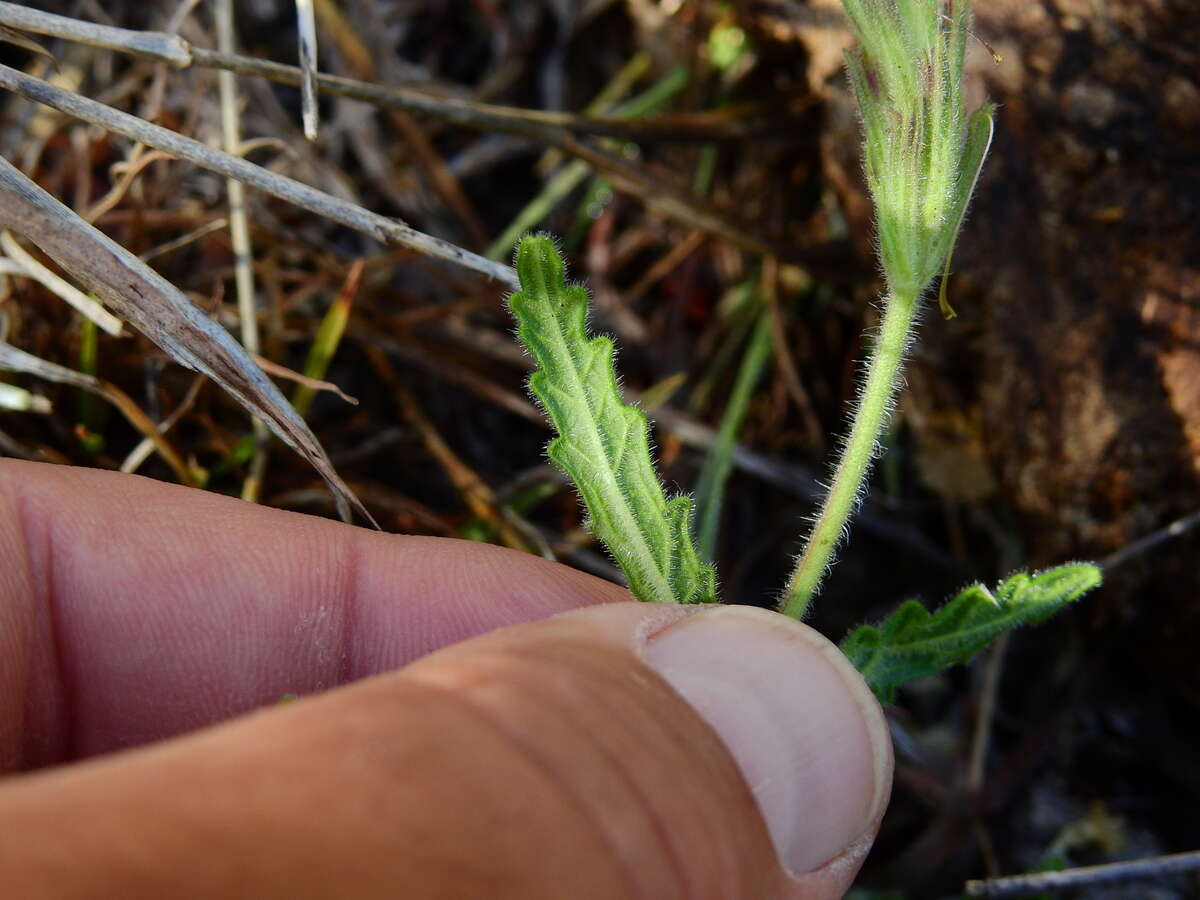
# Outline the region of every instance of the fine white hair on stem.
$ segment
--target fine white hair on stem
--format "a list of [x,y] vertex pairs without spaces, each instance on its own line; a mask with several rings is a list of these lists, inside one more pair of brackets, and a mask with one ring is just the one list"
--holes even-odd
[[840,441],[838,459],[830,486],[804,549],[798,558],[786,591],[783,610],[794,617],[802,618],[847,535],[847,523],[863,502],[866,480],[880,451],[879,436],[892,414],[904,360],[913,340],[913,327],[921,302],[921,292],[917,290],[903,292],[891,289],[885,302],[880,324],[867,332],[874,338],[863,373],[858,380],[850,427]]

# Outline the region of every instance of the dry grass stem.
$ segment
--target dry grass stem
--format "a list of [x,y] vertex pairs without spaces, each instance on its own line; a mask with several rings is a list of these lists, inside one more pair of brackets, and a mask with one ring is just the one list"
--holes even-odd
[[119,49],[123,52],[183,67],[192,63],[187,42],[176,35],[161,32],[139,31],[100,25],[36,10],[12,2],[0,2],[0,24],[24,31],[36,33],[107,49]]
[[[252,263],[253,256],[244,185],[235,178],[226,178],[226,190],[228,195],[230,236],[234,255],[234,276],[241,342],[251,357],[257,356],[261,349],[255,287]],[[235,157],[244,153],[238,109],[239,103],[236,79],[230,73],[222,71],[218,75],[222,141],[225,152]],[[248,475],[242,484],[241,498],[249,502],[258,502],[269,456],[268,428],[256,417],[251,419],[256,444]],[[215,11],[219,47],[226,52],[234,51],[233,0],[218,0]]]
[[40,263],[15,240],[9,230],[0,231],[0,245],[13,265],[4,267],[7,274],[19,274],[37,281],[108,334],[114,336],[123,335],[122,322],[85,294]]
[[294,180],[278,174],[131,115],[57,87],[0,64],[0,85],[27,98],[142,143],[152,146],[207,169],[237,180],[319,215],[371,236],[384,243],[396,243],[420,253],[467,268],[508,287],[517,288],[517,279],[511,268],[486,259],[441,239],[425,234],[398,221],[374,213]]
[[[298,54],[302,76],[301,82],[302,92],[302,120],[305,137],[310,141],[317,140],[319,125],[319,112],[317,100],[316,74],[318,45],[314,9],[312,0],[295,0],[298,34]],[[221,47],[224,52],[232,52],[232,47]]]
[[[769,111],[754,119],[740,118],[736,109],[673,115],[669,114],[638,120],[519,108],[478,102],[451,94],[449,90],[388,86],[317,72],[315,79],[318,90],[378,106],[425,114],[446,122],[489,132],[509,133],[556,146],[568,135],[588,135],[636,140],[710,141],[743,139],[779,126],[777,111],[771,124]],[[192,46],[178,36],[161,32],[137,31],[99,26],[66,17],[26,10],[12,3],[0,2],[0,24],[154,59],[183,68],[192,65],[216,68],[296,86],[302,85],[305,75],[301,68],[266,60]]]
[[123,391],[111,384],[95,377],[74,371],[34,356],[4,342],[0,342],[0,368],[30,374],[49,381],[74,386],[98,395],[112,403],[133,426],[148,439],[183,484],[194,485],[195,481],[189,468],[176,450],[168,443],[148,416]]
[[[164,435],[190,411],[206,381],[204,376],[194,376],[183,398],[174,410],[155,427],[159,435]],[[155,449],[155,441],[150,438],[144,438],[127,456],[120,466],[119,471],[126,473],[135,473]]]
[[[252,412],[269,423],[278,435],[311,463],[330,485],[341,505],[352,506],[371,522],[370,514],[337,475],[316,438],[279,391],[228,333],[205,316],[177,289],[127,250],[87,223],[0,157],[0,225],[24,235],[109,305],[126,321],[161,347],[181,365],[208,375]],[[158,436],[152,424],[149,432]]]
[[358,399],[346,393],[337,384],[318,378],[313,378],[270,360],[264,357],[255,355],[254,360],[264,371],[271,375],[297,384],[312,390],[332,393],[348,404],[355,406],[359,404]]

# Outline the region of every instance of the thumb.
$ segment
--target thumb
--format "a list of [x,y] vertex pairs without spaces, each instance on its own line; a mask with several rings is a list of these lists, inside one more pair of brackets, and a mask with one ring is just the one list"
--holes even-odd
[[342,897],[665,898],[838,897],[847,889],[873,838],[891,782],[891,750],[882,712],[846,659],[814,631],[771,613],[739,607],[706,610],[613,603],[491,633],[439,651],[401,670],[168,743],[6,782],[0,789],[0,878],[28,900],[90,896],[153,897],[338,898]]
[[492,799],[513,803],[520,822],[537,817],[545,830],[514,863],[525,872],[553,858],[570,879],[546,881],[546,896],[564,896],[562,884],[592,884],[597,897],[711,898],[842,897],[868,851],[886,805],[892,770],[891,741],[882,711],[862,679],[838,649],[809,627],[771,612],[747,607],[670,607],[634,603],[591,607],[451,647],[409,668],[409,676],[466,699],[502,736],[516,762],[529,767],[547,799],[534,803],[521,787],[493,782]]

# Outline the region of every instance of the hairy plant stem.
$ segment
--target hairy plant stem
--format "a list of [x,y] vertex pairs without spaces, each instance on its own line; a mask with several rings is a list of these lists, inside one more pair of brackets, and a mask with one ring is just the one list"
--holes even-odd
[[919,291],[892,289],[886,298],[884,314],[868,365],[865,381],[856,406],[850,431],[844,443],[833,480],[807,543],[790,577],[781,610],[785,614],[797,619],[804,617],[847,527],[847,521],[857,504],[883,428],[887,421],[893,398],[899,383],[905,353],[908,346],[919,302]]

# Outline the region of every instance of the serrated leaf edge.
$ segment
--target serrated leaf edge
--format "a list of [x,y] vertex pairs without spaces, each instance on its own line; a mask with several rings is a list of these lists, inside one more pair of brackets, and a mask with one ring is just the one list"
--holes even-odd
[[[892,702],[897,687],[908,681],[933,674],[950,665],[965,661],[1005,631],[1026,624],[1039,624],[1102,583],[1102,571],[1090,563],[1069,563],[1035,573],[1016,572],[1002,581],[994,591],[979,583],[969,585],[932,613],[918,601],[908,600],[878,625],[863,625],[849,633],[840,646],[861,673],[882,702]],[[975,623],[960,632],[894,644],[888,643],[915,629],[926,629],[937,620],[970,613],[969,600],[973,595],[997,609],[997,617],[985,623]],[[1058,584],[1055,598],[1027,604],[1022,610],[1022,597],[1028,593],[1049,590],[1049,583],[1072,577],[1076,579],[1064,589]],[[890,649],[895,659],[890,665],[882,659]],[[896,675],[896,669],[905,669],[908,674]]]
[[[614,348],[609,338],[587,335],[586,315],[588,298],[585,288],[565,283],[565,267],[551,237],[535,234],[522,239],[516,257],[522,289],[509,297],[509,306],[518,322],[518,337],[539,366],[529,379],[530,390],[559,432],[547,447],[548,456],[573,479],[588,511],[588,528],[600,538],[626,575],[632,591],[640,600],[683,603],[716,601],[715,570],[700,564],[691,535],[692,498],[680,495],[667,499],[650,453],[649,420],[642,411],[622,400],[613,363]],[[555,327],[542,327],[534,303],[558,303],[548,318]]]

